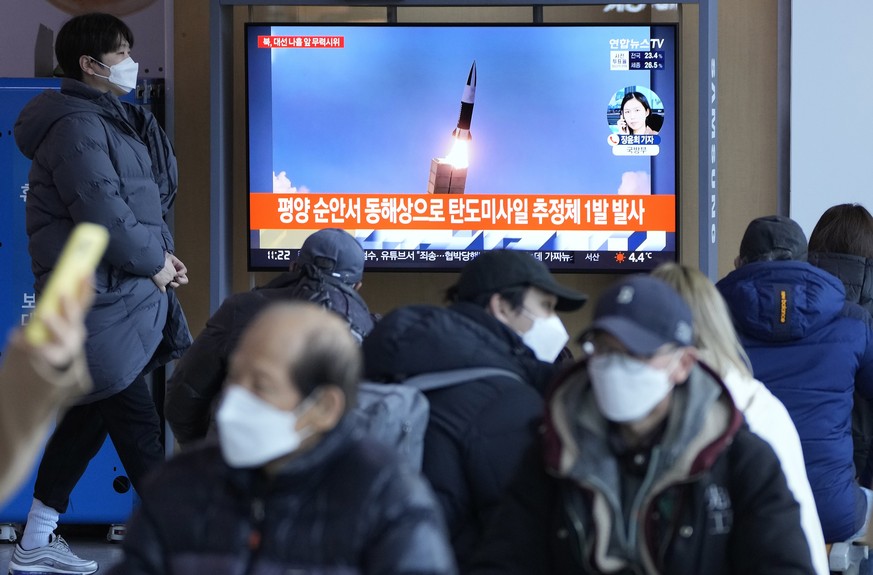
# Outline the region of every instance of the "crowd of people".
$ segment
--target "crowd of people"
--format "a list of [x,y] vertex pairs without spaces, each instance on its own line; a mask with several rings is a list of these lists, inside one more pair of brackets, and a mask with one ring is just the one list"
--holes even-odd
[[[595,299],[590,325],[573,339],[558,315],[577,312],[589,297],[560,283],[542,262],[521,251],[489,250],[466,265],[446,295],[446,305],[408,305],[374,315],[360,295],[365,252],[343,229],[322,229],[306,239],[292,268],[263,287],[229,297],[193,340],[174,291],[189,282],[165,219],[178,187],[173,148],[150,114],[118,100],[136,82],[132,32],[113,15],[89,14],[72,18],[57,35],[56,54],[65,76],[61,90],[40,95],[25,108],[15,127],[16,143],[34,163],[27,205],[29,243],[36,291],[41,293],[67,236],[78,221],[101,223],[110,231],[109,247],[94,276],[44,319],[50,339],[37,345],[13,331],[0,372],[1,502],[20,484],[50,433],[39,464],[30,512],[8,572],[88,575],[100,569],[95,561],[77,556],[57,531],[71,491],[108,434],[140,499],[129,521],[121,559],[111,573],[562,574],[828,574],[830,545],[867,545],[873,508],[873,217],[861,204],[836,205],[823,214],[808,240],[798,223],[784,216],[759,217],[747,225],[732,272],[715,283],[694,267],[673,263],[615,281]],[[366,430],[356,409],[359,384],[402,387],[412,377],[458,371],[468,379],[423,392],[429,405],[420,470]],[[181,449],[167,461],[164,456],[158,413],[145,379],[151,369],[178,358],[163,408]],[[861,561],[860,573],[873,573],[873,562]]]

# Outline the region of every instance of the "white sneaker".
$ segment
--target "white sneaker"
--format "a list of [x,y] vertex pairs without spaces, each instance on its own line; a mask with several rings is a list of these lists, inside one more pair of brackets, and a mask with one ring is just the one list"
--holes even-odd
[[9,564],[9,575],[40,573],[45,573],[69,575],[89,575],[97,571],[99,564],[95,561],[84,560],[75,555],[62,537],[53,533],[50,537],[49,544],[32,550],[25,550],[17,543]]

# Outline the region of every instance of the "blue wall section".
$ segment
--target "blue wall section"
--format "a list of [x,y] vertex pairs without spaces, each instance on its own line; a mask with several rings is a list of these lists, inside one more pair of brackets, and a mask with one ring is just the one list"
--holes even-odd
[[[60,82],[56,79],[0,79],[0,330],[2,330],[4,347],[9,330],[26,322],[33,306],[33,278],[30,267],[25,226],[25,202],[30,162],[18,151],[13,134],[14,123],[22,107],[32,98],[46,89],[59,89]],[[62,516],[62,523],[123,523],[130,513],[135,501],[135,495],[126,479],[126,475],[112,443],[108,439],[90,464],[85,474],[72,494],[68,512]],[[34,476],[20,490],[0,511],[0,523],[17,523],[24,522],[32,500]],[[120,494],[116,489],[126,487],[126,491]]]

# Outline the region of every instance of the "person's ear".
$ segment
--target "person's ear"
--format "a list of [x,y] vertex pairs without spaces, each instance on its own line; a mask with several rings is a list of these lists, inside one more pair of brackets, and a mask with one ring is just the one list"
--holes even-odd
[[742,260],[740,256],[738,256],[740,255],[736,256],[733,262],[734,266],[735,269],[739,269],[742,265]]
[[102,71],[101,69],[105,67],[101,62],[87,55],[81,55],[79,58],[79,64],[82,75],[83,78],[99,76],[105,77],[109,75],[109,71]]
[[686,347],[682,349],[678,365],[671,375],[672,384],[679,385],[686,381],[698,359],[698,354],[696,348],[692,347]]
[[489,299],[485,310],[491,315],[503,323],[507,325],[510,319],[510,314],[512,310],[511,306],[507,300],[502,297],[497,293],[493,293]]
[[79,59],[79,64],[80,68],[84,75],[93,75],[94,73],[93,68],[94,64],[89,56],[81,55]]
[[297,426],[298,430],[308,427],[316,434],[328,432],[335,427],[345,412],[346,402],[346,396],[338,385],[324,385],[317,390],[318,398],[312,406],[302,414]]

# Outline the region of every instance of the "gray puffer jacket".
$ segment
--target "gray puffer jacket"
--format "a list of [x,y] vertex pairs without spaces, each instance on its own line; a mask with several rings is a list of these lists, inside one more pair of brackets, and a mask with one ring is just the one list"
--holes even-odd
[[[111,232],[108,248],[96,272],[96,299],[86,321],[88,330],[87,355],[95,390],[81,401],[86,403],[108,397],[126,388],[143,370],[179,356],[190,344],[192,338],[172,288],[163,294],[150,279],[164,266],[165,252],[174,252],[173,239],[163,218],[173,203],[177,187],[177,165],[171,144],[153,116],[141,108],[120,101],[111,93],[102,93],[76,80],[64,79],[60,91],[48,90],[30,101],[22,111],[14,128],[15,140],[22,153],[32,161],[26,207],[26,226],[37,295],[42,291],[65,242],[75,224],[86,221],[101,224]],[[160,354],[155,353],[163,342]]]

